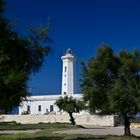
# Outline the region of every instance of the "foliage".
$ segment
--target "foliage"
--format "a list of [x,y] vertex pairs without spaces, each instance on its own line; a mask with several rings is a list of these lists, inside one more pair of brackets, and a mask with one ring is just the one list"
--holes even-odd
[[60,97],[56,102],[56,105],[59,107],[60,111],[62,110],[66,112],[72,112],[79,113],[80,110],[82,110],[82,106],[80,105],[82,105],[81,101],[78,100],[73,98],[71,95],[71,97],[65,96],[64,97]]
[[81,83],[83,94],[84,92],[84,100],[88,103],[89,109],[91,113],[95,113],[97,112],[101,114],[117,114],[123,117],[124,121],[125,129],[125,134],[130,136],[130,132],[129,125],[130,127],[129,118],[130,117],[134,115],[140,110],[139,106],[140,102],[140,52],[137,50],[135,50],[131,53],[126,51],[122,51],[118,54],[114,54],[113,50],[108,46],[104,44],[98,48],[96,57],[89,60],[87,65],[83,63],[82,66],[83,66],[82,81],[81,79],[82,85]]
[[55,103],[58,107],[60,110],[61,111],[62,110],[68,113],[71,119],[70,120],[72,124],[75,124],[75,121],[72,114],[75,113],[79,113],[84,107],[84,105],[82,101],[72,98],[74,97],[63,96],[65,97],[60,97]]
[[29,36],[26,37],[26,38],[19,36],[19,34],[13,30],[9,20],[5,17],[3,12],[4,10],[4,1],[0,0],[0,113],[6,113],[12,110],[13,108],[18,106],[22,99],[22,97],[26,97],[29,93],[28,92],[27,82],[30,78],[31,74],[38,72],[39,70],[42,66],[46,56],[50,53],[51,49],[50,50],[50,45],[51,41],[48,36],[48,26],[41,26],[37,28],[31,30]]
[[34,134],[21,134],[5,135],[1,135],[1,140],[20,140],[18,139],[23,140],[139,140],[139,137],[134,137],[133,135],[133,137],[117,136],[95,136],[87,134],[60,134],[53,133],[51,132],[41,131],[42,132],[38,132]]
[[51,129],[55,128],[60,129],[68,129],[72,128],[72,129],[80,127],[78,126],[74,126],[68,123],[46,123],[32,124],[22,124],[14,122],[1,122],[0,125],[0,130],[24,130],[39,129],[43,129],[41,130],[47,129]]

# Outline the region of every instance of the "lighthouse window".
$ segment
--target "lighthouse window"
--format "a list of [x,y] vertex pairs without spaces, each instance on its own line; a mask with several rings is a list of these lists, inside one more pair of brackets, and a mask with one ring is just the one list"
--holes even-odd
[[66,95],[66,92],[64,92],[64,95]]
[[41,111],[41,105],[38,106],[38,111]]
[[28,104],[27,108],[27,112],[30,112],[30,106]]
[[65,65],[65,73],[67,69],[67,68]]
[[66,86],[66,82],[64,85]]

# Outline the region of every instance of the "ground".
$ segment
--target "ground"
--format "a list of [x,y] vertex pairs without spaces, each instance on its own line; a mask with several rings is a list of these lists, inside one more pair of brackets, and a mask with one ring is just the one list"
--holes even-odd
[[[133,134],[138,135],[136,136],[129,137],[119,136],[112,136],[115,135],[123,135],[123,127],[103,127],[88,125],[87,127],[86,125],[82,126],[74,126],[70,124],[61,124],[57,123],[53,124],[47,123],[49,124],[39,124],[29,125],[31,124],[24,125],[12,123],[13,124],[1,124],[0,127],[0,140],[93,140],[97,139],[108,140],[136,140],[140,139],[140,134],[138,133],[140,130],[140,128],[131,128]],[[2,133],[6,133],[7,134],[2,134]]]
[[[122,136],[124,133],[124,128],[123,126],[117,127],[103,127],[99,126],[87,125],[83,125],[84,128],[80,128],[68,130],[62,131],[57,131],[57,133],[64,134],[62,133],[71,134],[83,134],[98,135],[113,135]],[[132,134],[136,136],[139,136],[140,138],[140,128],[131,128]]]

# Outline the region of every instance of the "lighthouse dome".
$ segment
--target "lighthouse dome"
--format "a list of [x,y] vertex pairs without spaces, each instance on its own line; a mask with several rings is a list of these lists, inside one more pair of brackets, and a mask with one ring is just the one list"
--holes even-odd
[[72,51],[69,47],[66,52],[66,54],[72,54]]

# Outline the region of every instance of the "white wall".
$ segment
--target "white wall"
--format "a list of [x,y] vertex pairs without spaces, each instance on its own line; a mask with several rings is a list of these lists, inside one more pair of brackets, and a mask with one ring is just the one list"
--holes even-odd
[[[54,106],[55,101],[54,100],[52,101],[32,101],[31,104],[31,114],[42,114],[46,113],[46,108],[50,113],[50,105],[53,105]],[[38,107],[40,104],[41,108],[41,111],[38,111]],[[55,109],[54,111],[56,111]]]
[[[53,105],[53,111],[57,113],[58,113],[59,109],[58,108],[54,103],[57,101],[55,100],[50,100],[46,101],[30,101],[26,102],[28,101],[23,101],[22,104],[23,105],[19,107],[19,114],[22,114],[22,112],[26,112],[27,110],[27,106],[30,106],[30,114],[42,114],[46,113],[46,109],[47,109],[49,113],[50,111],[50,105]],[[41,107],[41,111],[38,110],[38,106],[40,105]]]
[[[69,119],[70,119],[68,115],[66,114],[62,114],[64,115],[0,115],[0,121],[3,122],[16,121],[17,123],[26,124],[34,124],[42,122],[42,123],[46,123],[50,122],[51,123],[58,122],[65,123],[63,122],[68,123],[70,123]],[[76,114],[78,115],[74,115],[76,123],[76,124],[80,125],[80,124],[102,126],[114,126],[115,122],[114,121],[114,116],[112,115],[103,116],[91,115],[80,115]]]
[[[54,108],[53,112],[57,113],[55,114],[60,114],[59,109],[55,104],[56,100],[60,98],[62,96],[60,95],[53,95],[47,96],[49,95],[45,96],[47,95],[43,96],[31,96],[27,97],[26,101],[23,101],[19,107],[19,114],[21,115],[22,113],[27,111],[27,106],[30,106],[30,114],[42,114],[46,113],[46,108],[48,111],[49,113],[50,111],[50,106],[53,105],[53,110]],[[79,100],[81,100],[83,96],[81,95],[83,94],[73,94],[73,98],[75,98]],[[41,105],[41,111],[38,111],[38,106]],[[83,112],[85,112],[84,110]]]
[[29,101],[23,101],[19,107],[19,114],[21,114],[26,111],[27,111],[27,106],[31,104],[30,103]]

